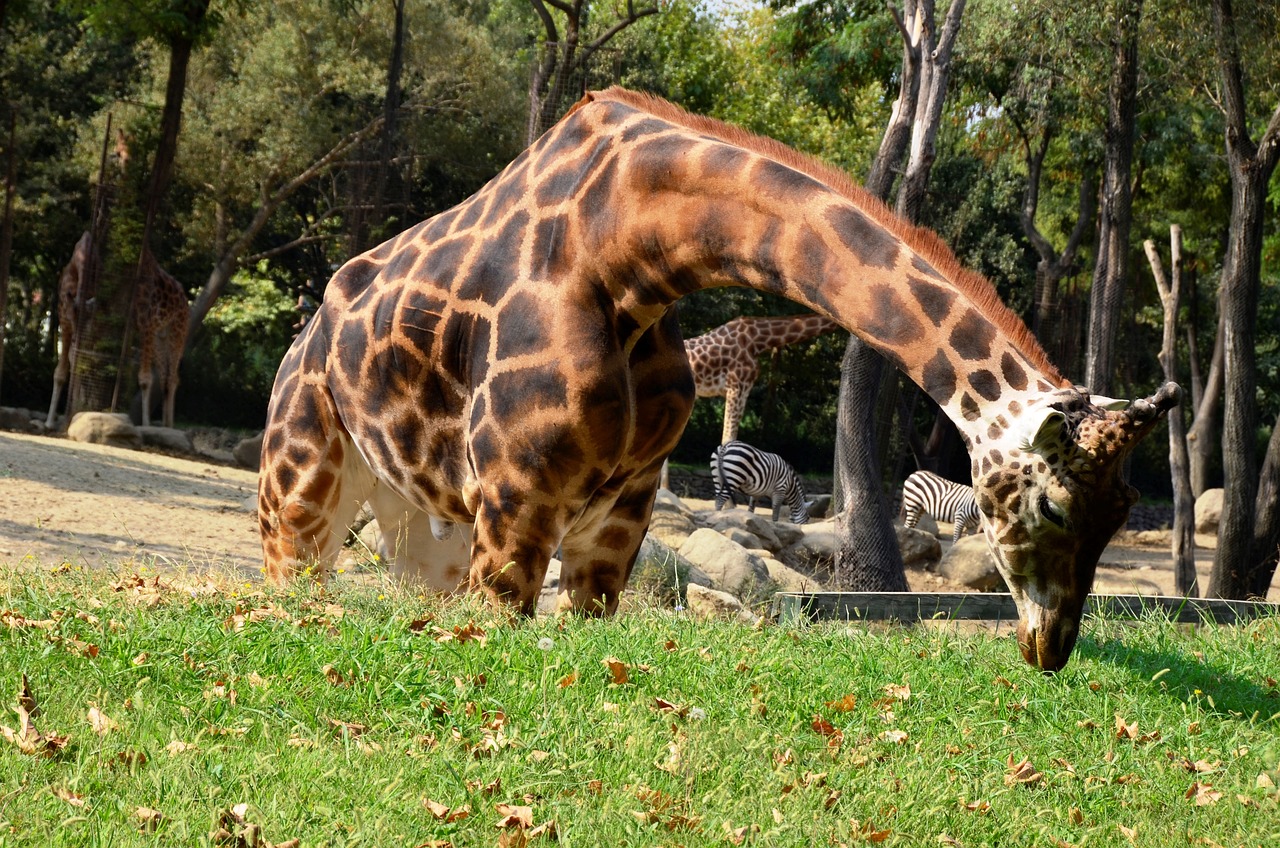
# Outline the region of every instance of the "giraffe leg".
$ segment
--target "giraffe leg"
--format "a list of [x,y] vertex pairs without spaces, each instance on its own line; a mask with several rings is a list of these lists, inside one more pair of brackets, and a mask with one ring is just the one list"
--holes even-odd
[[[592,616],[608,616],[616,612],[620,598],[631,572],[647,529],[656,492],[657,475],[647,475],[629,480],[615,496],[595,499],[577,524],[584,530],[570,530],[562,544],[562,561],[557,609]],[[601,512],[608,516],[597,520],[590,519]]]
[[45,424],[46,428],[52,430],[56,422],[58,403],[63,389],[67,384],[70,373],[70,354],[74,336],[74,330],[70,327],[69,322],[60,322],[60,331],[61,341],[58,359],[54,374],[51,400]]
[[387,562],[389,576],[395,581],[414,586],[423,586],[447,594],[455,593],[463,588],[468,574],[471,549],[471,526],[463,524],[444,539],[438,539],[434,530],[438,519],[410,503],[384,485],[376,485],[368,500],[382,535],[382,549],[380,553]]
[[151,391],[154,379],[153,370],[154,343],[150,334],[140,330],[138,383],[142,396],[142,427],[150,426],[151,398]]
[[180,350],[170,352],[166,362],[165,395],[162,417],[163,426],[171,428],[174,426],[174,415],[176,395],[179,380]]
[[744,412],[748,396],[753,384],[743,382],[731,376],[727,379],[725,394],[725,408],[721,444],[737,439],[740,421]]
[[[560,543],[567,521],[564,504],[557,508],[527,502],[517,503],[503,497],[503,490],[473,482],[475,495],[464,497],[469,507],[475,506],[476,520],[473,531],[468,589],[485,594],[494,603],[513,608],[522,615],[533,615],[550,560]],[[526,493],[531,499],[539,489],[533,487]]]
[[298,373],[304,353],[287,356],[280,373],[291,375],[277,382],[264,436],[259,487],[259,519],[267,578],[279,584],[313,567],[322,580],[339,554],[355,515],[374,489],[375,477],[338,421],[322,373]]

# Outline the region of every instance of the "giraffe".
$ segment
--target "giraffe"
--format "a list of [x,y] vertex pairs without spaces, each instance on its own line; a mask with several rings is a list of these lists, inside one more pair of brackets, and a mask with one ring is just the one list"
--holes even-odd
[[694,377],[696,397],[725,397],[725,404],[721,444],[738,439],[738,429],[750,391],[759,375],[758,355],[765,351],[777,349],[811,339],[840,329],[840,325],[830,318],[813,314],[779,317],[738,317],[702,335],[686,340],[684,345]]
[[[142,393],[142,424],[150,426],[151,394],[154,381],[153,365],[158,367],[165,390],[162,418],[165,427],[173,427],[174,402],[178,378],[178,367],[186,338],[189,309],[185,292],[180,283],[160,267],[151,250],[144,248],[140,262],[133,314],[139,347],[138,383]],[[86,231],[78,241],[71,259],[62,272],[59,282],[59,333],[61,340],[58,363],[55,370],[52,396],[45,427],[52,430],[56,421],[59,398],[69,378],[71,351],[80,342],[96,297],[96,275],[90,273],[90,262],[94,261],[92,253],[92,235]]]
[[900,220],[840,172],[766,138],[685,111],[654,97],[615,88],[587,94],[565,117],[471,198],[345,263],[330,281],[322,305],[282,359],[270,401],[259,485],[259,519],[267,576],[282,584],[312,565],[323,575],[341,547],[347,522],[366,499],[383,527],[422,528],[425,516],[472,526],[469,567],[430,574],[443,590],[472,590],[524,614],[532,614],[550,557],[560,547],[562,568],[557,608],[593,615],[613,614],[648,524],[662,462],[674,446],[693,406],[694,380],[670,305],[693,290],[741,285],[778,294],[839,323],[878,350],[933,397],[957,424],[970,455],[984,533],[1019,608],[1018,643],[1025,661],[1050,673],[1064,666],[1072,650],[1098,558],[1138,495],[1123,478],[1123,459],[1179,398],[1175,383],[1131,404],[1095,397],[1066,380],[985,279],[964,269],[936,235]]

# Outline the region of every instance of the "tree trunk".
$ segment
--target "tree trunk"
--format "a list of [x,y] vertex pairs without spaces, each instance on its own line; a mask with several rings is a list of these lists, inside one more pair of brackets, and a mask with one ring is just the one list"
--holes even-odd
[[1280,416],[1274,424],[1264,460],[1255,503],[1256,522],[1250,559],[1253,582],[1250,588],[1251,594],[1265,598],[1273,579],[1280,556]]
[[[16,147],[16,106],[10,102],[8,137],[6,148],[6,162],[4,188],[5,195],[3,213],[0,219],[0,386],[3,381],[3,369],[6,339],[9,278],[13,229],[13,202],[16,185],[17,152]],[[0,25],[3,20],[3,8],[0,6]]]
[[888,124],[864,187],[876,197],[886,201],[890,196],[899,165],[910,141],[911,127],[916,111],[920,77],[920,35],[921,17],[913,13],[908,15],[913,27],[909,32],[891,4],[889,8],[900,29],[903,41],[903,61],[900,76],[900,88],[898,97],[893,104]]
[[[907,583],[890,511],[881,486],[880,464],[877,460],[874,415],[884,379],[898,380],[898,375],[887,370],[880,355],[851,336],[842,364],[837,416],[836,487],[838,548],[834,578],[836,587],[866,591],[906,591]],[[941,35],[935,38],[934,0],[921,0],[908,6],[907,22],[894,15],[904,42],[904,64],[899,103],[871,171],[882,200],[887,198],[896,165],[905,151],[906,139],[897,128],[896,119],[911,119],[911,154],[900,190],[898,211],[909,220],[917,220],[923,205],[949,70],[950,60],[966,0],[952,0]],[[905,109],[908,99],[915,99],[913,114]],[[918,83],[907,79],[918,73]]]
[[1187,435],[1193,496],[1198,498],[1209,486],[1208,470],[1217,450],[1216,430],[1218,411],[1222,398],[1224,367],[1225,314],[1219,296],[1219,316],[1213,354],[1208,374],[1198,403],[1193,403],[1194,419]]
[[1228,247],[1222,271],[1221,302],[1224,317],[1223,360],[1225,401],[1223,431],[1224,498],[1215,561],[1210,583],[1210,595],[1238,599],[1248,596],[1258,584],[1265,564],[1254,560],[1255,511],[1259,482],[1255,443],[1257,425],[1255,328],[1260,285],[1263,219],[1269,181],[1280,153],[1280,106],[1275,110],[1260,142],[1256,146],[1249,135],[1242,72],[1235,26],[1230,0],[1213,0],[1216,43],[1226,124],[1226,148],[1232,188],[1232,200]]
[[1111,394],[1114,368],[1114,347],[1128,266],[1128,239],[1131,222],[1131,170],[1135,130],[1138,54],[1138,36],[1143,0],[1120,0],[1114,31],[1114,64],[1109,88],[1107,124],[1105,131],[1105,161],[1100,212],[1099,245],[1091,292],[1085,377],[1085,385],[1093,392],[1104,395]]
[[[1199,596],[1199,589],[1194,557],[1195,540],[1194,497],[1192,493],[1183,413],[1180,407],[1171,411],[1168,418],[1171,476],[1174,499],[1174,519],[1172,545],[1176,592],[1185,597]],[[1177,319],[1181,285],[1181,229],[1177,224],[1170,227],[1172,281],[1166,281],[1159,255],[1152,240],[1145,241],[1144,245],[1158,289],[1163,308],[1163,338],[1159,358],[1166,382],[1177,382]]]
[[851,334],[841,374],[841,389],[836,417],[847,424],[836,438],[844,440],[841,451],[846,462],[834,469],[849,506],[837,514],[836,529],[839,542],[832,581],[836,587],[851,591],[909,591],[905,571],[892,522],[893,517],[882,490],[880,470],[875,458],[870,434],[874,432],[875,402],[862,402],[879,387],[882,374],[886,369],[884,359]]

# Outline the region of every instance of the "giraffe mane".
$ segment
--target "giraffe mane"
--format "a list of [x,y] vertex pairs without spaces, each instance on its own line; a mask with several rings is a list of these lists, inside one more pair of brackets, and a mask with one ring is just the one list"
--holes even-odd
[[615,86],[605,90],[589,92],[570,112],[591,101],[617,101],[652,114],[660,118],[762,155],[805,174],[845,197],[871,218],[899,238],[974,302],[983,313],[1008,335],[1029,360],[1060,387],[1070,386],[1025,323],[1002,301],[991,282],[981,274],[965,267],[941,238],[931,229],[909,223],[896,214],[881,200],[856,183],[843,171],[777,141],[709,117],[693,114],[657,96]]

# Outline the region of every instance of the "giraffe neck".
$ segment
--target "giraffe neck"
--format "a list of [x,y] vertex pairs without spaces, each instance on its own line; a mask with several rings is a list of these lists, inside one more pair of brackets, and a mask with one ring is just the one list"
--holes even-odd
[[[595,207],[590,195],[607,190],[611,215],[591,216],[580,225],[584,243],[573,252],[594,257],[591,284],[603,283],[620,311],[638,320],[633,340],[673,302],[696,289],[741,285],[783,296],[834,320],[888,358],[936,400],[971,445],[984,440],[1003,415],[1013,417],[1065,383],[1021,322],[1001,304],[990,283],[963,268],[934,235],[908,227],[842,175],[781,146],[632,93],[612,90],[591,96],[597,103],[582,106],[533,149],[530,171],[547,175],[532,191],[550,193],[548,182],[564,181],[571,169],[585,208]],[[573,169],[557,163],[570,139],[577,150],[589,152]]]
[[839,325],[831,319],[819,314],[776,318],[743,318],[744,347],[753,355],[769,350],[785,347],[815,338],[820,335],[838,329]]

